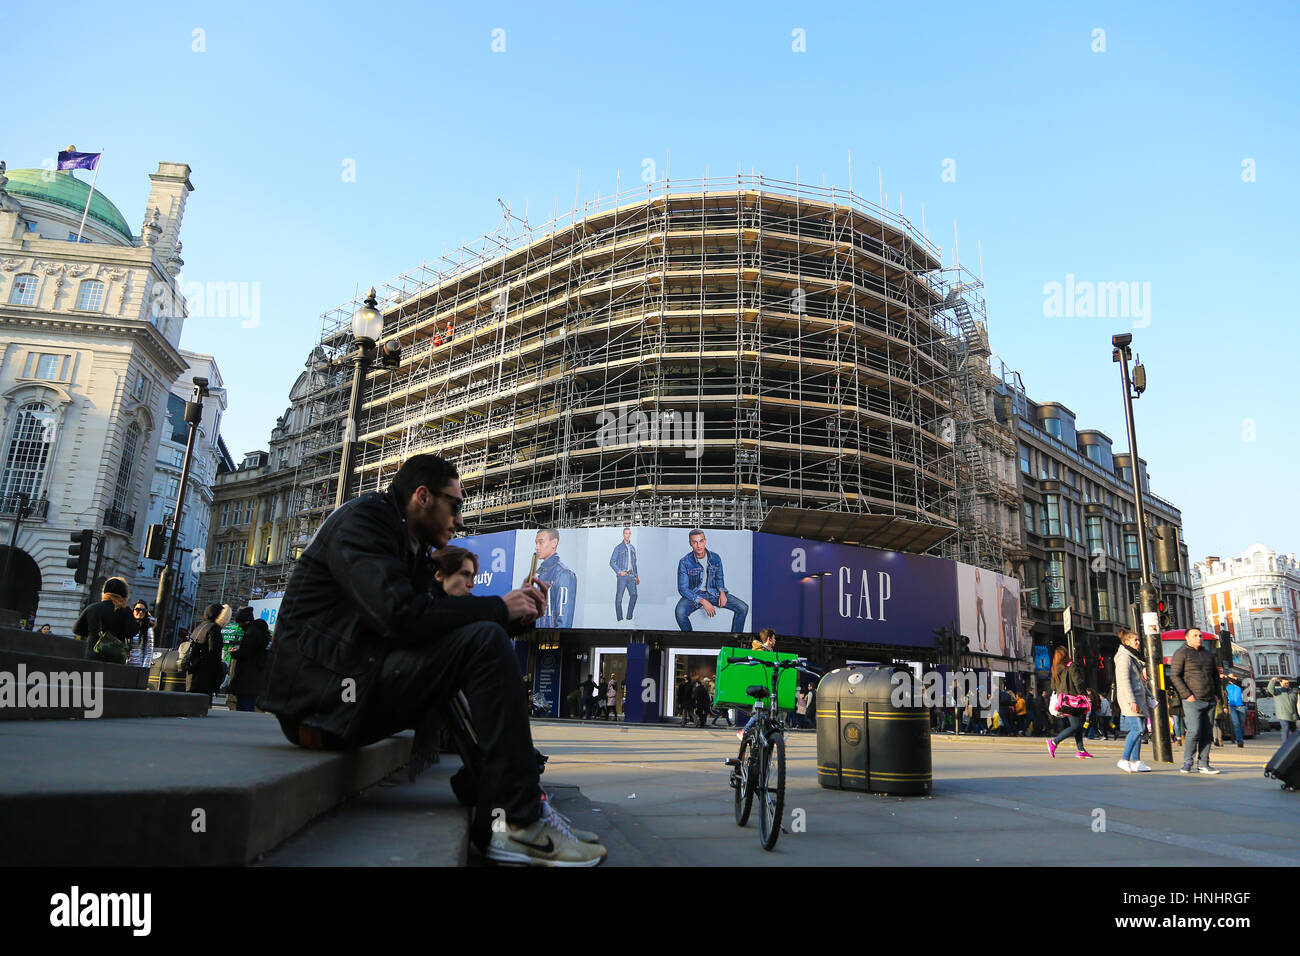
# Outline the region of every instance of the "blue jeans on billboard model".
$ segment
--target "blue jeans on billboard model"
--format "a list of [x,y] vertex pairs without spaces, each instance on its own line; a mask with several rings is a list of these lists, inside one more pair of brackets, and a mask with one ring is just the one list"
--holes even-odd
[[[716,609],[720,612],[731,612],[733,616],[731,631],[736,632],[743,632],[749,609],[747,603],[727,591],[726,595],[727,605]],[[674,615],[680,630],[685,631],[693,631],[689,618],[692,613],[700,609],[691,601],[681,597],[674,608]]]
[[[635,576],[630,573],[626,575],[620,575],[616,577],[616,593],[615,602],[616,620],[621,621],[626,617],[630,619],[634,614],[634,609],[637,602],[637,586],[635,582]],[[623,596],[625,592],[630,596],[625,616],[622,610]]]
[[1186,729],[1183,760],[1184,765],[1193,765],[1208,766],[1209,751],[1213,744],[1213,718],[1215,701],[1194,700],[1190,701],[1184,700],[1182,706]]
[[1241,745],[1244,741],[1244,731],[1246,712],[1245,706],[1230,706],[1229,710],[1235,737],[1235,742]]
[[1121,719],[1121,729],[1127,732],[1123,752],[1122,759],[1129,762],[1137,762],[1140,758],[1141,741],[1146,724],[1144,716],[1124,715]]

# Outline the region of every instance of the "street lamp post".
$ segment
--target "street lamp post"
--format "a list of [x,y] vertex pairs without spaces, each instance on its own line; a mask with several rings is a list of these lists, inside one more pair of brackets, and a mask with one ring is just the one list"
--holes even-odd
[[17,587],[10,579],[9,574],[13,556],[15,552],[18,534],[22,523],[28,511],[29,496],[23,492],[19,492],[14,495],[18,502],[13,515],[10,544],[6,553],[3,572],[0,579],[6,586],[10,586],[11,593],[15,595],[13,603],[17,604]]
[[172,568],[177,549],[182,510],[195,447],[198,429],[202,419],[203,399],[210,394],[208,378],[193,377],[194,388],[191,399],[185,406],[184,419],[188,427],[188,435],[166,557],[160,577],[156,599],[156,634],[159,642],[165,642],[162,646],[170,646],[171,642],[167,636],[168,618],[170,612]]
[[1156,702],[1153,736],[1154,757],[1158,762],[1173,763],[1169,724],[1168,701],[1164,678],[1163,659],[1156,591],[1153,585],[1147,552],[1146,524],[1140,468],[1132,401],[1134,387],[1139,395],[1145,390],[1145,372],[1140,364],[1134,370],[1135,382],[1131,381],[1129,369],[1131,333],[1112,335],[1113,362],[1120,364],[1129,444],[1131,477],[1133,483],[1140,569],[1140,625],[1148,673],[1154,685]]
[[345,501],[352,468],[358,429],[357,423],[358,419],[362,380],[375,355],[375,343],[383,329],[383,316],[378,310],[375,289],[371,287],[363,305],[353,316],[351,326],[357,350],[353,356],[353,372],[348,417],[344,428],[342,452],[334,506],[336,510]]

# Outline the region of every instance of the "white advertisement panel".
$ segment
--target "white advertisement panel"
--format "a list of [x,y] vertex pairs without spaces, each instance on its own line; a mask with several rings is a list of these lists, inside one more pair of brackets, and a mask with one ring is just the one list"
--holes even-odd
[[970,639],[969,652],[1027,660],[1028,651],[1021,636],[1020,619],[1019,583],[1016,578],[958,562],[957,576],[959,619],[959,632]]

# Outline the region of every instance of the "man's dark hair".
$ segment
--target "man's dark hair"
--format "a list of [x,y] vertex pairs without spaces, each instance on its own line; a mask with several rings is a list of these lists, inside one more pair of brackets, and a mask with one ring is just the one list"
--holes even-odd
[[404,507],[418,488],[424,486],[434,493],[441,492],[449,482],[459,477],[457,469],[452,463],[434,454],[419,454],[408,459],[400,468],[392,480],[390,487],[397,497],[400,504]]
[[705,536],[705,531],[698,529],[692,529],[688,534],[688,541],[695,536]]
[[539,528],[539,533],[547,536],[550,540],[555,541],[558,545],[558,530],[550,528]]

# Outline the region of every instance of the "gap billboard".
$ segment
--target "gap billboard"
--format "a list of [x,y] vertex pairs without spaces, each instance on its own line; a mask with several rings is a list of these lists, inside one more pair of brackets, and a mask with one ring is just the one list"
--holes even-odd
[[642,629],[659,631],[754,632],[767,626],[784,635],[901,647],[934,647],[936,628],[956,622],[959,632],[971,638],[970,652],[1028,660],[1031,651],[1021,639],[1019,589],[1016,578],[939,558],[753,532],[704,528],[693,536],[687,528],[530,529],[459,538],[453,543],[476,552],[480,562],[475,594],[501,595],[522,582],[537,555],[539,579],[551,585],[548,610],[537,626],[570,629]]

